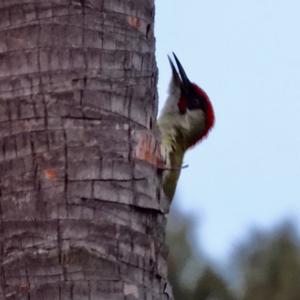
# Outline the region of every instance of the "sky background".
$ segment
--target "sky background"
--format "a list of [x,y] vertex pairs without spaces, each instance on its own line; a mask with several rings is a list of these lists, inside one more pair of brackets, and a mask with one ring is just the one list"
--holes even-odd
[[182,62],[190,79],[200,85],[208,93],[214,106],[217,124],[207,139],[187,154],[184,161],[189,167],[183,170],[178,186],[176,203],[183,211],[191,213],[198,219],[197,236],[199,244],[205,252],[217,261],[224,261],[239,242],[243,240],[251,228],[256,227],[268,229],[287,218],[293,218],[300,227],[300,39],[300,0],[294,0],[185,0],[156,0],[156,51],[159,74],[158,88],[161,108],[166,95],[171,73],[166,55],[174,51]]

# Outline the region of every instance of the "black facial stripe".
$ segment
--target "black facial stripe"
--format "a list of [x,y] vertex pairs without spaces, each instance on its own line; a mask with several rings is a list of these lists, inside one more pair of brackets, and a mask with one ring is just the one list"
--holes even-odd
[[205,111],[206,111],[207,105],[207,103],[203,97],[197,93],[195,91],[192,87],[191,89],[190,89],[186,91],[182,91],[185,96],[186,100],[186,107],[191,110],[197,109],[201,109]]
[[206,104],[203,100],[195,99],[197,98],[192,98],[187,101],[187,108],[191,110],[196,109],[201,109],[205,111],[206,109]]

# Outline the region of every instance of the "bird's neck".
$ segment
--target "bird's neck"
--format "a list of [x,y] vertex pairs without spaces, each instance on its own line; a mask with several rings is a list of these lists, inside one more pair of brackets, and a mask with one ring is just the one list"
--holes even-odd
[[176,149],[176,151],[185,151],[191,146],[197,142],[195,141],[201,134],[205,129],[206,123],[204,112],[201,110],[186,110],[185,114],[174,114],[170,113],[162,114],[158,121],[158,125],[162,134],[163,134],[162,139],[168,143],[166,144],[172,144]]

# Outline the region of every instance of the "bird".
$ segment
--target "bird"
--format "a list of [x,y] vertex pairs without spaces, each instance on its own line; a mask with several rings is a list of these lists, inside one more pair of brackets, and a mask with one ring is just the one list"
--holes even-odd
[[169,86],[168,96],[157,121],[157,126],[159,130],[161,143],[160,144],[160,153],[165,166],[161,167],[162,171],[162,185],[164,193],[171,202],[173,198],[182,167],[184,155],[187,151],[206,138],[213,127],[215,123],[215,116],[213,106],[207,94],[201,87],[190,81],[182,65],[174,52],[173,54],[175,65],[169,55],[168,57],[172,72],[172,76]]

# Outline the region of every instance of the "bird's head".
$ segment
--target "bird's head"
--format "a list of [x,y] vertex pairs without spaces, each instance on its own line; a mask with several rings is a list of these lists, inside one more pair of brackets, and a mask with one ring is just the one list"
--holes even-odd
[[181,115],[186,114],[188,110],[191,111],[201,110],[203,112],[205,120],[205,127],[203,131],[195,138],[195,140],[191,146],[195,144],[203,138],[206,137],[210,130],[213,126],[215,121],[214,112],[212,105],[208,96],[203,89],[194,83],[191,82],[187,76],[185,71],[176,55],[173,52],[174,59],[176,63],[177,69],[175,66],[170,57],[168,56],[170,64],[172,69],[173,77],[173,81],[175,85],[180,89],[180,96],[177,103],[178,110]]

